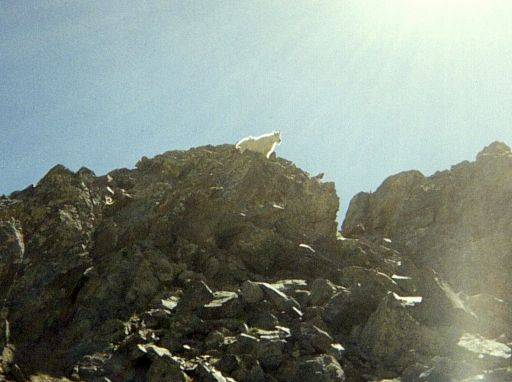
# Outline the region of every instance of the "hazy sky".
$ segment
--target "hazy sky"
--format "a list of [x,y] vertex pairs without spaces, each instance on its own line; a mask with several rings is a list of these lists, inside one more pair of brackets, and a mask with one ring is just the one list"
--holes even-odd
[[0,0],[0,195],[37,182],[54,164],[61,163],[75,170],[84,165],[101,174],[118,167],[132,167],[142,155],[153,156],[164,151],[208,144],[233,143],[244,136],[282,130],[283,142],[276,152],[312,174],[324,172],[326,180],[335,180],[344,213],[351,197],[359,191],[375,190],[386,177],[401,170],[418,169],[427,175],[463,160],[472,160],[479,150],[496,139],[512,144],[512,1],[413,0],[335,1],[268,0],[228,1]]

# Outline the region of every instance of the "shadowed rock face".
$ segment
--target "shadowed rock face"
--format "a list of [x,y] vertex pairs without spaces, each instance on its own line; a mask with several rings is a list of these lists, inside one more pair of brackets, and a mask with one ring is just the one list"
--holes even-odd
[[365,226],[364,237],[389,237],[393,242],[394,247],[409,255],[417,265],[430,267],[436,270],[457,290],[469,294],[486,293],[511,302],[510,275],[512,264],[512,155],[509,147],[497,141],[478,154],[475,162],[463,162],[454,166],[450,170],[439,172],[427,178],[417,171],[404,172],[390,177],[373,193],[359,193],[351,203],[342,229],[348,236]]
[[258,280],[272,277],[321,273],[322,267],[298,244],[306,243],[320,251],[335,242],[338,201],[333,184],[317,182],[286,160],[268,160],[252,152],[241,155],[231,145],[164,153],[152,159],[143,158],[134,170],[120,169],[98,178],[86,168],[74,173],[62,166],[56,166],[35,186],[3,198],[1,203],[0,248],[1,299],[6,299],[13,336],[16,341],[18,361],[35,369],[64,370],[85,354],[109,345],[112,338],[125,330],[121,321],[160,302],[188,279],[206,279],[210,286],[218,288],[235,287],[245,280]]
[[[501,167],[509,160],[506,146],[495,143],[481,153],[476,164],[457,165],[451,172],[484,166],[480,172],[458,178],[441,173],[427,179],[416,171],[389,178],[375,194],[359,194],[352,202],[344,227],[347,237],[359,231],[359,237],[343,238],[336,234],[338,202],[333,183],[324,183],[281,158],[268,159],[254,152],[240,153],[230,145],[203,147],[141,159],[134,169],[120,169],[99,177],[84,167],[75,173],[60,165],[53,168],[36,186],[0,198],[0,359],[0,380],[65,381],[208,381],[365,381],[399,377],[415,382],[428,373],[439,380],[470,378],[484,372],[507,379],[510,335],[510,300],[501,298],[502,285],[462,287],[455,273],[448,272],[443,261],[463,269],[469,266],[425,247],[436,261],[426,262],[418,245],[428,241],[409,227],[426,230],[442,221],[453,225],[472,222],[471,216],[494,221],[492,209],[481,207],[475,215],[464,215],[457,199],[427,186],[428,199],[413,196],[422,187],[443,178],[444,190],[479,184],[476,177],[495,173],[494,185],[485,188],[503,196],[509,188]],[[505,232],[469,224],[456,243],[467,246],[475,230],[505,237]],[[456,248],[446,237],[449,231],[438,228],[437,248]],[[484,269],[492,270],[507,262],[501,257]]]

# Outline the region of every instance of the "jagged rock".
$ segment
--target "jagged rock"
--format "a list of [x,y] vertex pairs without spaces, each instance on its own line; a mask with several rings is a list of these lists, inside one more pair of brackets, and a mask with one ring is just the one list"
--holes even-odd
[[232,373],[233,378],[237,381],[252,382],[266,382],[266,377],[263,370],[259,364],[257,360],[254,359],[252,355],[241,355],[240,359],[241,359],[240,367]]
[[[488,371],[483,374],[484,380],[490,382],[495,382],[508,381],[512,380],[512,367],[506,368],[500,368]],[[482,380],[482,374],[479,374],[471,378],[466,379],[464,382],[477,382]]]
[[194,373],[197,378],[198,382],[227,382],[226,378],[222,374],[221,372],[217,370],[212,366],[203,364],[200,364],[195,368]]
[[204,344],[207,349],[218,349],[224,342],[225,337],[223,333],[217,330],[213,330],[215,331],[211,331],[205,339]]
[[314,325],[303,327],[306,329],[303,333],[303,336],[308,337],[311,344],[318,352],[323,353],[327,353],[331,350],[331,346],[333,341],[331,335],[325,331],[319,328]]
[[181,371],[179,366],[171,363],[165,359],[157,359],[151,363],[146,376],[148,382],[172,381],[181,382],[185,382],[189,380],[185,374]]
[[146,345],[144,346],[138,345],[142,352],[148,354],[148,355],[152,362],[147,372],[146,377],[148,381],[156,381],[170,380],[180,382],[184,382],[188,380],[185,374],[181,370],[179,362],[174,358],[168,349],[152,345]]
[[282,310],[290,310],[294,308],[298,308],[300,307],[298,303],[277,288],[273,285],[267,283],[261,282],[263,283],[259,283],[263,291],[265,296],[277,309]]
[[330,281],[325,279],[315,279],[311,285],[311,289],[310,294],[308,301],[309,304],[314,306],[321,305],[325,304],[337,291],[337,287]]
[[496,141],[485,147],[482,151],[478,153],[476,158],[477,160],[488,159],[494,158],[502,156],[508,156],[512,155],[510,147],[504,143]]
[[391,238],[393,247],[411,258],[419,268],[428,267],[435,269],[441,277],[451,284],[456,292],[462,291],[468,295],[487,293],[510,303],[510,277],[511,267],[510,250],[512,240],[510,235],[512,211],[509,201],[512,188],[512,158],[509,147],[497,141],[479,153],[475,162],[463,162],[445,171],[438,172],[427,178],[417,171],[405,172],[388,178],[373,194],[362,193],[352,201],[343,224],[343,231],[347,234],[361,223],[366,227],[364,238],[386,237]]
[[263,370],[261,366],[257,365],[254,365],[249,371],[246,376],[245,378],[241,379],[242,381],[251,382],[264,382],[268,381]]
[[405,382],[427,381],[466,381],[475,375],[477,369],[470,363],[460,360],[456,361],[446,357],[435,356],[428,365],[416,364],[409,367],[402,373],[401,380]]
[[273,369],[277,369],[282,362],[284,357],[283,353],[286,341],[279,338],[264,338],[259,341],[256,346],[256,358],[260,363],[264,370]]
[[303,344],[303,347],[311,348],[320,353],[327,353],[331,350],[331,346],[333,342],[332,337],[325,331],[321,329],[314,325],[307,323],[302,323],[300,327],[300,340]]
[[257,283],[247,280],[242,284],[241,291],[241,295],[247,303],[256,303],[260,301],[264,298],[264,294],[261,286]]
[[345,354],[346,350],[340,343],[332,343],[326,353],[334,357],[336,360],[341,361],[343,358]]
[[293,291],[292,297],[298,302],[301,307],[306,306],[309,302],[310,297],[311,293],[309,290],[298,289]]
[[15,362],[5,353],[0,379],[39,380],[128,381],[140,382],[149,380],[270,382],[283,381],[361,381],[395,378],[420,378],[425,371],[435,378],[508,378],[510,331],[510,212],[508,207],[512,181],[510,148],[495,143],[480,153],[476,162],[465,162],[427,178],[415,170],[391,177],[373,194],[359,194],[352,202],[341,235],[336,232],[337,197],[333,185],[312,177],[284,159],[237,152],[232,145],[208,146],[141,159],[136,169],[119,169],[99,177],[85,167],[75,173],[60,165],[52,169],[36,186],[0,198],[0,287],[2,343],[17,349]]
[[170,318],[169,311],[165,309],[151,309],[143,314],[141,317],[146,327],[151,328],[156,328],[168,326],[170,322]]
[[[196,309],[201,307],[211,302],[215,297],[214,293],[203,281],[199,281],[191,280],[187,285],[183,295],[178,304],[177,309],[181,311],[188,311]],[[214,305],[217,307],[219,304]]]
[[370,317],[360,334],[360,344],[366,353],[370,355],[374,363],[388,370],[400,371],[424,357],[431,357],[435,355],[444,354],[456,341],[457,332],[451,328],[444,332],[437,332],[431,328],[419,324],[410,314],[407,310],[415,308],[403,305],[390,294],[379,304],[377,309]]
[[271,311],[264,309],[261,310],[253,311],[249,314],[247,322],[250,326],[257,327],[263,329],[268,329],[268,330],[272,329],[279,324],[279,320]]
[[337,361],[333,357],[326,355],[318,355],[320,356],[309,357],[305,357],[298,360],[291,360],[286,362],[279,370],[280,373],[278,379],[279,381],[294,382],[301,382],[305,381],[318,382],[338,382],[345,381],[345,375],[343,370]]
[[387,275],[376,270],[353,266],[344,268],[339,277],[339,283],[350,287],[347,289],[342,289],[339,293],[335,294],[327,304],[322,314],[323,320],[334,330],[348,335],[354,327],[363,325],[377,308],[385,296],[391,292],[400,292],[398,285]]
[[508,338],[512,338],[512,334],[510,324],[512,308],[509,304],[502,300],[486,294],[477,294],[477,295],[466,297],[466,304],[468,308],[475,316],[475,321],[473,322],[473,326],[469,326],[470,329],[487,337],[494,338],[505,335]]
[[249,354],[254,353],[258,344],[259,340],[257,337],[245,333],[241,333],[241,334],[233,338],[226,338],[225,341],[227,352],[234,354]]
[[505,344],[502,343],[495,340],[489,339],[470,333],[463,333],[458,340],[455,352],[461,358],[469,360],[474,364],[481,364],[481,368],[486,369],[491,369],[497,367],[502,367],[510,365],[511,353],[511,348]]
[[215,363],[215,367],[224,373],[229,374],[230,374],[241,366],[241,361],[239,356],[232,354],[225,354]]
[[15,364],[15,347],[11,344],[7,344],[9,345],[4,346],[2,350],[0,361],[0,365],[2,366],[2,370],[6,373],[9,373],[14,366]]
[[241,314],[242,310],[242,305],[240,302],[238,294],[234,292],[224,291],[220,291],[218,292],[214,292],[214,296],[212,300],[207,304],[202,307],[199,312],[199,315],[204,318],[209,319],[230,318],[237,317]]

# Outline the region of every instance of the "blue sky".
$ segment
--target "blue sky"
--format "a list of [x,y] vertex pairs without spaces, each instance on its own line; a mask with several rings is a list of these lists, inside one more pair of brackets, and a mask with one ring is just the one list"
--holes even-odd
[[463,160],[473,160],[477,152],[495,139],[512,144],[512,5],[505,1],[417,0],[291,1],[188,1],[0,0],[0,193],[6,194],[38,181],[54,164],[61,163],[75,170],[84,165],[101,174],[118,167],[132,167],[141,156],[208,144],[233,143],[244,136],[282,130],[283,141],[276,152],[312,174],[324,172],[327,180],[335,181],[344,214],[351,197],[359,191],[375,190],[386,177],[402,170],[417,169],[428,175]]

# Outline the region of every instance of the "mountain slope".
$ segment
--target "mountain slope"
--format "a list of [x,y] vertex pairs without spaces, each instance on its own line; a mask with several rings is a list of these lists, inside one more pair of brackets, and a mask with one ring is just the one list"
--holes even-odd
[[[420,261],[421,256],[406,245],[410,236],[392,219],[374,209],[373,196],[360,195],[353,201],[344,228],[349,239],[337,234],[336,215],[339,203],[333,184],[311,176],[280,157],[268,160],[256,153],[239,153],[231,144],[168,152],[151,159],[142,158],[133,169],[120,169],[99,177],[84,167],[76,173],[57,165],[35,186],[0,198],[0,300],[2,304],[0,380],[50,380],[118,381],[363,381],[402,376],[403,380],[418,380],[423,374],[463,380],[484,373],[509,377],[509,302],[490,296],[489,289],[463,289],[468,293],[487,291],[487,295],[463,296],[456,279],[442,268]],[[396,187],[386,194],[383,210],[392,215],[411,199],[407,191],[423,178],[413,173],[397,176],[407,187]],[[424,209],[417,207],[417,219],[426,219]],[[449,209],[450,199],[442,199]]]

